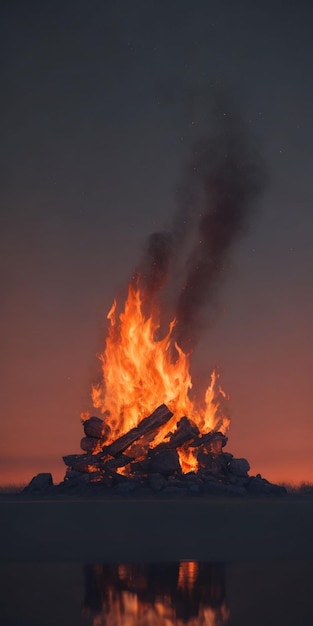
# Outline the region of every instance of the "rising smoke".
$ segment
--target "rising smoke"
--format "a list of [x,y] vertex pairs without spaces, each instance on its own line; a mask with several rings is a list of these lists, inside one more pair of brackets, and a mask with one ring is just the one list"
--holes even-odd
[[225,277],[234,243],[245,231],[263,188],[265,179],[263,163],[252,143],[244,124],[237,112],[230,112],[230,107],[219,101],[216,106],[214,132],[199,141],[193,146],[192,155],[186,167],[179,195],[179,205],[169,232],[154,233],[150,235],[138,272],[139,280],[146,302],[151,309],[155,301],[162,296],[162,291],[167,290],[167,302],[171,304],[171,314],[176,318],[175,339],[184,350],[191,350],[199,338],[202,330],[209,321],[208,306],[214,306],[218,290]]

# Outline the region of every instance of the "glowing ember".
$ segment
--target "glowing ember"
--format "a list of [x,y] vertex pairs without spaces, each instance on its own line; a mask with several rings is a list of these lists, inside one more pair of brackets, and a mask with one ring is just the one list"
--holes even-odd
[[179,460],[180,465],[183,473],[187,473],[193,471],[197,471],[198,467],[198,462],[194,454],[192,449],[187,446],[182,446],[177,449]]
[[[150,316],[145,317],[142,305],[142,295],[139,288],[135,288],[131,285],[128,291],[128,295],[123,312],[117,316],[117,306],[115,301],[108,315],[110,324],[104,352],[100,356],[102,367],[102,382],[92,387],[92,397],[93,405],[106,415],[105,421],[111,428],[108,443],[125,433],[138,424],[142,418],[152,413],[161,402],[165,403],[174,414],[172,420],[167,424],[165,429],[161,429],[153,445],[159,443],[170,429],[174,429],[179,417],[186,415],[196,424],[202,434],[216,429],[225,434],[229,426],[229,419],[222,411],[221,400],[225,395],[218,382],[218,375],[216,371],[212,372],[211,379],[202,404],[190,398],[192,383],[190,372],[190,355],[184,353],[173,339],[174,320],[170,323],[168,331],[163,339],[156,339],[156,334],[159,328],[159,313],[154,310]],[[179,454],[185,471],[195,468],[195,461],[191,453],[182,449]]]

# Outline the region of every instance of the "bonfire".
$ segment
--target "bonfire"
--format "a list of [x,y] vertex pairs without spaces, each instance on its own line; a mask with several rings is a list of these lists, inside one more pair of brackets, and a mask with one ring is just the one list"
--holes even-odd
[[[98,415],[82,414],[83,437],[81,441],[82,454],[71,454],[63,457],[67,468],[63,483],[58,487],[69,493],[83,492],[120,494],[162,492],[163,495],[210,494],[246,495],[250,493],[277,494],[283,492],[281,488],[271,484],[259,475],[255,477],[248,475],[250,467],[246,459],[235,459],[232,454],[224,451],[230,420],[227,413],[227,395],[221,387],[217,370],[212,370],[202,401],[192,397],[193,386],[190,371],[190,355],[183,350],[174,339],[175,319],[171,321],[163,338],[158,339],[159,313],[154,307],[147,317],[143,310],[144,295],[131,284],[123,311],[118,316],[116,301],[108,313],[109,326],[104,351],[99,356],[101,363],[101,381],[91,389],[91,398]],[[39,490],[51,483],[50,475],[39,475],[29,488]]]
[[[263,185],[263,172],[258,159],[246,140],[243,128],[236,116],[225,116],[223,111],[216,133],[195,146],[188,181],[184,181],[184,192],[178,212],[169,231],[150,234],[145,252],[131,280],[124,306],[121,311],[115,301],[108,314],[108,330],[104,351],[100,354],[101,378],[91,389],[92,412],[81,414],[84,433],[81,443],[83,454],[65,456],[66,472],[61,488],[71,492],[84,489],[110,490],[119,493],[150,490],[164,493],[226,493],[237,495],[252,493],[277,493],[282,491],[259,476],[249,476],[249,463],[244,459],[235,459],[232,454],[224,451],[230,421],[227,409],[227,397],[221,386],[217,370],[208,373],[208,384],[201,397],[197,388],[193,386],[190,367],[192,353],[204,327],[208,306],[215,302],[215,291],[222,279],[229,261],[229,254],[234,242],[244,229],[249,212]],[[37,477],[31,489],[51,484],[51,478]]]

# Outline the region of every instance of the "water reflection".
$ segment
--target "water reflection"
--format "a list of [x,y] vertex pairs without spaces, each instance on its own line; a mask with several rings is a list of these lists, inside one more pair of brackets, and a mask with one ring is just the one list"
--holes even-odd
[[229,614],[225,593],[225,566],[220,563],[199,563],[191,561],[183,561],[178,563],[162,564],[106,564],[88,565],[84,566],[85,588],[85,595],[82,612],[85,617],[91,619],[93,626],[169,626],[222,626],[228,622]]
[[86,567],[79,562],[42,562],[0,563],[0,626],[111,626],[171,626],[175,624],[181,626],[252,626],[300,626],[313,624],[312,584],[313,578],[313,560],[289,560],[269,561],[262,560],[219,564],[186,563],[150,565],[95,565]]

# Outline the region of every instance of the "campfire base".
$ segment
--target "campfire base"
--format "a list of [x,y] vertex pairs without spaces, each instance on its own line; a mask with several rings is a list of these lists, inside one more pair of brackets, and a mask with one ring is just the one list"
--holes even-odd
[[[73,454],[62,457],[67,468],[63,482],[53,486],[51,474],[40,474],[33,478],[23,493],[82,495],[112,495],[125,496],[129,495],[144,496],[158,493],[161,497],[214,496],[278,496],[286,492],[283,487],[272,484],[261,476],[249,476],[250,465],[246,459],[235,459],[231,453],[223,451],[228,439],[223,433],[214,431],[201,434],[195,424],[185,416],[177,422],[175,432],[169,431],[158,445],[153,445],[155,437],[174,415],[163,403],[150,416],[143,418],[137,426],[108,445],[106,445],[108,429],[103,420],[96,417],[91,417],[83,423],[85,436],[82,441],[83,454]],[[193,471],[187,471],[192,467],[198,468]]]
[[[207,472],[200,472],[165,476],[160,473],[151,473],[145,476],[131,477],[121,475],[114,471],[108,472],[100,476],[95,473],[81,472],[73,470],[68,470],[63,482],[57,485],[52,485],[52,477],[47,481],[47,475],[38,474],[24,490],[25,494],[37,494],[43,496],[55,496],[59,495],[88,497],[93,496],[99,497],[106,496],[125,496],[148,497],[152,496],[172,498],[223,496],[228,497],[283,496],[286,492],[284,487],[271,483],[259,474],[255,476],[242,476],[229,472],[228,476],[219,477]],[[232,459],[236,461],[245,461],[245,459]]]

